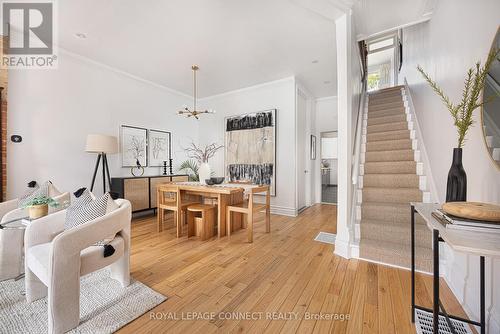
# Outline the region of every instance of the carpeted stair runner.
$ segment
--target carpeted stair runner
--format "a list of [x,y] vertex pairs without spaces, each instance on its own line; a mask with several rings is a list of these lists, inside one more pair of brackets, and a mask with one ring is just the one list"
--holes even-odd
[[[398,86],[369,94],[368,112],[365,118],[364,131],[364,154],[360,171],[362,177],[358,194],[359,243],[360,251],[360,257],[372,261],[410,268],[410,202],[422,202],[424,197],[420,185],[420,177],[417,173],[417,164],[414,144],[412,138],[403,98],[401,91],[402,87]],[[431,235],[421,218],[416,219],[416,257],[417,269],[427,272],[431,271],[432,264]]]

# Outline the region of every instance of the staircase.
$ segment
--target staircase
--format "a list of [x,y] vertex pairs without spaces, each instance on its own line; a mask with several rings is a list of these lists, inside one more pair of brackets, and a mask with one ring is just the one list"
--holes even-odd
[[[410,202],[430,202],[430,193],[426,191],[426,180],[423,174],[423,165],[420,161],[420,153],[417,149],[417,142],[409,110],[406,106],[404,86],[398,86],[371,93],[368,97],[368,107],[364,114],[361,153],[359,187],[357,191],[356,224],[355,232],[359,245],[360,258],[375,262],[401,267],[409,268],[411,263],[410,236]],[[431,233],[417,215],[416,224],[416,264],[418,270],[430,272],[432,267],[432,244]]]

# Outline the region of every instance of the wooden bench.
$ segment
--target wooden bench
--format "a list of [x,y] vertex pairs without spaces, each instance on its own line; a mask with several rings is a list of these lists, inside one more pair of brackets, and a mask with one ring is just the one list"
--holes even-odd
[[202,240],[206,240],[216,235],[215,227],[216,215],[215,206],[207,204],[192,204],[187,207],[188,238],[194,236],[198,236]]

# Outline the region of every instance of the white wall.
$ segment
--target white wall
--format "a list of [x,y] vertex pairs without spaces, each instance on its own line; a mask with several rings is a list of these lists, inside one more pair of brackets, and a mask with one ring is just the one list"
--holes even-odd
[[[296,215],[296,178],[295,161],[296,157],[295,132],[295,95],[296,87],[295,78],[290,77],[284,79],[227,93],[206,98],[200,100],[200,106],[217,110],[217,114],[204,116],[199,122],[200,128],[199,138],[202,145],[216,142],[220,144],[224,144],[224,118],[229,116],[260,111],[270,109],[277,109],[276,168],[276,197],[271,198],[272,212],[290,215]],[[224,154],[221,150],[209,163],[217,175],[224,176]]]
[[[455,102],[460,99],[465,73],[478,60],[484,61],[488,53],[500,21],[500,2],[496,0],[473,1],[463,0],[443,0],[436,3],[432,21],[404,29],[403,34],[404,55],[400,83],[406,77],[408,81],[436,186],[438,191],[437,196],[441,202],[445,200],[447,174],[451,164],[452,150],[456,145],[456,131],[448,111],[415,69],[419,63]],[[476,122],[468,134],[463,153],[463,163],[468,179],[468,200],[500,203],[500,173],[489,159],[483,140],[478,109],[475,116]],[[445,277],[457,297],[471,317],[478,319],[479,313],[479,261],[477,257],[463,255],[446,249]],[[490,320],[489,333],[500,333],[500,261],[487,259],[486,273],[487,303],[487,316]]]
[[353,185],[351,180],[353,148],[356,131],[356,126],[362,87],[358,45],[355,39],[356,33],[351,10],[348,12],[336,20],[337,54],[338,108],[338,136],[339,140],[338,163],[338,171],[337,237],[335,248],[335,254],[347,258],[357,255],[351,251],[354,234],[351,217]]
[[[90,133],[100,133],[119,136],[120,124],[172,131],[172,154],[176,166],[185,158],[181,146],[185,146],[190,137],[197,143],[198,125],[196,121],[175,115],[175,111],[185,104],[191,104],[191,100],[186,96],[113,70],[107,67],[66,52],[59,52],[59,68],[55,70],[11,70],[9,74],[9,102],[8,135],[17,134],[24,136],[22,143],[15,144],[8,141],[8,197],[12,198],[21,194],[30,180],[52,180],[56,186],[65,191],[73,191],[82,186],[90,186],[96,155],[84,152],[86,135]],[[111,176],[130,175],[130,170],[122,167],[117,154],[109,157]],[[147,174],[160,174],[160,168],[148,168]],[[96,188],[99,193],[102,188],[102,178],[98,175]]]
[[[314,174],[315,183],[314,192],[315,196],[314,197],[315,203],[321,203],[321,175],[320,171],[321,159],[320,151],[321,141],[321,133],[324,132],[337,131],[338,127],[337,123],[338,121],[338,116],[337,111],[338,107],[337,103],[338,103],[336,96],[332,96],[328,97],[322,98],[316,100],[315,117],[315,133],[318,143],[318,157],[314,164],[315,176]],[[336,174],[330,177],[331,182],[333,176],[337,181],[338,171],[337,163],[335,161],[335,169],[331,171]]]

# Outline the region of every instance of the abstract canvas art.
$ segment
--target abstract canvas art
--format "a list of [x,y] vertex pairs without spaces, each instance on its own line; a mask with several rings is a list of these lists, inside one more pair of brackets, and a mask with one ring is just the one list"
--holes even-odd
[[226,179],[230,182],[250,182],[256,184],[263,184],[270,185],[271,195],[276,196],[276,109],[259,112],[233,116],[225,118],[225,163]]
[[171,153],[171,136],[170,132],[155,130],[149,130],[148,158],[149,162],[149,167],[160,167],[163,165],[163,161],[169,162],[170,157]]
[[121,145],[122,163],[122,167],[132,167],[136,166],[137,159],[139,161],[140,165],[144,167],[147,166],[147,129],[141,128],[122,125],[121,128]]

